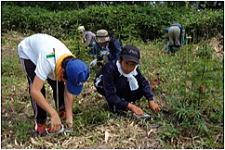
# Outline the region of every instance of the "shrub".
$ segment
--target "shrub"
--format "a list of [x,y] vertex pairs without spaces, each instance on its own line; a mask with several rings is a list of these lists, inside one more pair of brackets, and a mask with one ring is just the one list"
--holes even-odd
[[57,37],[62,37],[75,30],[78,25],[85,25],[86,28],[94,32],[100,28],[104,28],[110,31],[114,31],[115,35],[123,39],[132,38],[137,38],[141,37],[144,41],[150,39],[161,38],[164,32],[165,27],[172,23],[178,22],[184,25],[188,33],[196,36],[197,37],[210,37],[223,31],[223,10],[207,10],[197,11],[190,8],[175,8],[159,7],[145,6],[147,7],[133,5],[133,6],[128,5],[106,6],[91,6],[85,9],[67,11],[60,11],[56,12],[36,7],[22,7],[10,5],[2,5],[2,31],[13,30],[21,30],[26,33],[30,30],[34,32],[44,32]]

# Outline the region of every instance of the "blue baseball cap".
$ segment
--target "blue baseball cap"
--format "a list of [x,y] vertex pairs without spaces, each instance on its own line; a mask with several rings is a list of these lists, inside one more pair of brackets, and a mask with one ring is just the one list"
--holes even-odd
[[67,83],[67,89],[71,94],[78,95],[80,94],[83,88],[83,83],[88,79],[89,75],[89,69],[87,65],[82,61],[79,59],[73,59],[68,62],[66,66]]

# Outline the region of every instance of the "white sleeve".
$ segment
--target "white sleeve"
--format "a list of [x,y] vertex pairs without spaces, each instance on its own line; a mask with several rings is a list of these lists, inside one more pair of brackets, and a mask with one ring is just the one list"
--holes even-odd
[[38,77],[42,80],[44,81],[46,80],[48,75],[51,71],[51,67],[49,62],[48,62],[47,58],[43,57],[40,55],[37,61],[35,72]]

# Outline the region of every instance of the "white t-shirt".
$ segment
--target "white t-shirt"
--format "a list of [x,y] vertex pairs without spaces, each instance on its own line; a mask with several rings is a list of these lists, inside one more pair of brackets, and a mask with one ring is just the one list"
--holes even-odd
[[[48,78],[55,80],[55,65],[56,67],[55,57],[56,55],[56,61],[61,55],[66,54],[72,54],[70,51],[62,42],[55,38],[49,35],[45,34],[35,34],[33,35],[28,37],[19,43],[18,48],[19,57],[25,59],[30,59],[36,66],[35,72],[38,77],[42,80],[44,81]],[[55,56],[54,54],[53,47],[55,50]]]

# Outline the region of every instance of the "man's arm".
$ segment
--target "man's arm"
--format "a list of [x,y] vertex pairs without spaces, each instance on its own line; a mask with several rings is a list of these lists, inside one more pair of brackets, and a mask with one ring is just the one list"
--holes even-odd
[[70,93],[68,91],[65,85],[64,99],[65,103],[66,118],[66,122],[68,125],[68,127],[72,127],[73,121],[73,95]]
[[31,89],[31,97],[35,100],[37,104],[49,114],[50,114],[51,118],[51,125],[52,131],[57,131],[59,130],[61,125],[61,121],[56,110],[49,104],[41,92],[41,90],[44,84],[44,80],[43,82],[38,76],[35,76]]
[[149,107],[155,112],[159,112],[161,108],[160,107],[153,99],[153,93],[149,83],[146,79],[141,73],[140,70],[138,70],[139,74],[139,81],[141,84],[142,90],[143,88],[144,95],[148,101]]

